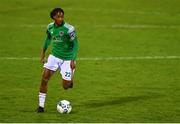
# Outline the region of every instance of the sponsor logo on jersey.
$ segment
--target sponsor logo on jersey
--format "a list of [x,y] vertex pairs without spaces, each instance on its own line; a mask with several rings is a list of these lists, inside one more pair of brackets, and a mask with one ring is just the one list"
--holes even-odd
[[54,36],[52,37],[53,41],[54,42],[63,42],[63,41],[60,36]]

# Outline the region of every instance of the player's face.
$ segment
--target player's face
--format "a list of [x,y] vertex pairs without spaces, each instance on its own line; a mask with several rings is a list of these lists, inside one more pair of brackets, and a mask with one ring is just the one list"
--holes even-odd
[[59,25],[63,22],[64,18],[64,14],[62,12],[58,12],[53,18],[56,24]]

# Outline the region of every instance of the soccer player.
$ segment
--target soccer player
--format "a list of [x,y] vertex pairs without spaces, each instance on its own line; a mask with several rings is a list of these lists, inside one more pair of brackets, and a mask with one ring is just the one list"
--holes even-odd
[[[46,36],[43,48],[41,54],[41,62],[44,63],[44,70],[42,76],[39,92],[39,105],[37,109],[38,114],[39,113],[44,112],[45,99],[46,97],[48,86],[48,82],[53,73],[59,70],[62,76],[63,88],[65,89],[72,88],[73,86],[73,76],[75,69],[75,61],[77,56],[78,46],[78,42],[74,27],[64,21],[64,13],[63,9],[59,8],[55,8],[50,12],[50,16],[53,20],[55,22],[50,23],[47,28]],[[48,58],[47,63],[45,63],[45,53],[47,49],[51,43],[52,47],[51,53]]]

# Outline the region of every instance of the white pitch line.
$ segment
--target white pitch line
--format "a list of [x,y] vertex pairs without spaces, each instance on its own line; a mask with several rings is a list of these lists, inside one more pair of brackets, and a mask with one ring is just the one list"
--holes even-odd
[[138,57],[101,57],[87,58],[78,58],[78,60],[82,60],[86,61],[84,60],[88,61],[86,60],[90,61],[94,61],[107,60],[146,60],[153,59],[151,60],[155,59],[153,60],[160,59],[180,59],[180,56],[140,56]]
[[[135,56],[137,57],[133,56],[135,57],[80,57],[76,60],[81,61],[101,61],[103,60],[108,61],[112,60],[110,61],[126,60],[156,60],[165,59],[163,60],[172,59],[180,59],[180,56]],[[36,57],[0,57],[0,60],[34,60],[32,61],[36,60],[40,60],[40,58]]]
[[40,60],[40,58],[36,57],[0,57],[0,60]]

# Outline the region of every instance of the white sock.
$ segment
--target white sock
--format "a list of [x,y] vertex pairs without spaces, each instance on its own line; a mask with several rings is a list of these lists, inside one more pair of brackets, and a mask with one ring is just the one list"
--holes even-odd
[[46,95],[46,93],[43,93],[39,92],[39,106],[44,108],[45,101]]

